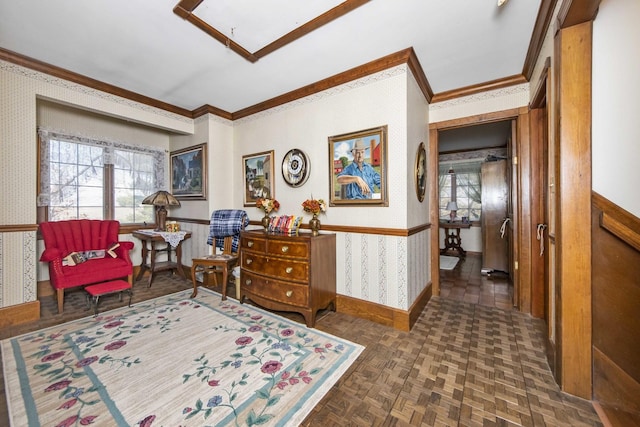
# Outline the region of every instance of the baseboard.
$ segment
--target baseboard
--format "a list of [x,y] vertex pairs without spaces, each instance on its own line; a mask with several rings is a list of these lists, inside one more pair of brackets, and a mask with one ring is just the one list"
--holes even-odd
[[640,427],[640,413],[634,413],[621,410],[618,408],[600,404],[599,402],[593,402],[593,406],[603,426],[604,427]]
[[640,414],[640,401],[637,400],[640,395],[640,382],[633,378],[597,347],[593,347],[593,399],[604,407],[615,408],[631,414]]
[[433,287],[430,281],[425,288],[414,302],[411,307],[409,311],[409,330],[411,329],[426,306],[431,298],[432,297]]
[[40,319],[40,302],[36,300],[36,301],[19,304],[6,307],[0,308],[0,328],[8,327]]
[[37,298],[40,299],[44,297],[54,296],[54,291],[51,285],[49,280],[45,280],[47,281],[41,281],[37,282]]
[[403,331],[408,332],[415,323],[420,314],[430,299],[432,294],[432,286],[430,282],[413,304],[409,311],[402,310],[386,306],[376,303],[338,294],[336,298],[336,311],[342,313],[351,315]]

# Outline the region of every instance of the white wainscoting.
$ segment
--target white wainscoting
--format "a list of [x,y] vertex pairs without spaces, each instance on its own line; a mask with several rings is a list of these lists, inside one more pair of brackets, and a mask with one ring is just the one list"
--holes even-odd
[[13,305],[36,301],[37,297],[36,266],[36,231],[0,232],[0,307],[5,307]]

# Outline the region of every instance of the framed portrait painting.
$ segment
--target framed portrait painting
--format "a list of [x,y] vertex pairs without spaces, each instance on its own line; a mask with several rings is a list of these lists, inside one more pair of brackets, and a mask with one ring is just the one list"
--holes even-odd
[[242,164],[244,188],[244,206],[256,206],[256,201],[260,198],[275,198],[274,177],[274,150],[248,155],[242,156]]
[[388,206],[387,185],[387,125],[375,128],[329,137],[329,148],[330,206],[353,205]]
[[170,153],[171,192],[178,200],[206,200],[207,196],[206,189],[207,178],[206,161],[206,143],[205,143],[179,150],[174,151]]

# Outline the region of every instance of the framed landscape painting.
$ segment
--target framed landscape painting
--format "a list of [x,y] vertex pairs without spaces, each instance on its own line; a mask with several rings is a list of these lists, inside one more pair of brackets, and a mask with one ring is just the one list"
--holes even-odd
[[387,185],[387,125],[375,128],[329,137],[329,150],[330,206],[353,205],[388,206]]
[[206,190],[207,175],[206,166],[206,143],[205,143],[179,150],[174,151],[170,153],[171,185],[171,192],[178,200],[206,200],[207,195]]
[[274,150],[242,156],[242,162],[244,189],[244,206],[256,206],[256,201],[260,198],[275,198],[274,177]]

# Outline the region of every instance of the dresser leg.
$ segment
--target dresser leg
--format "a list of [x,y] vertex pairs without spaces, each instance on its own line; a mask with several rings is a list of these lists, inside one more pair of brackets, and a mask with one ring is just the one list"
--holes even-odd
[[305,320],[305,323],[307,327],[313,328],[315,325],[315,320],[316,314],[314,310],[303,310],[305,311],[300,311],[300,314],[302,314]]

